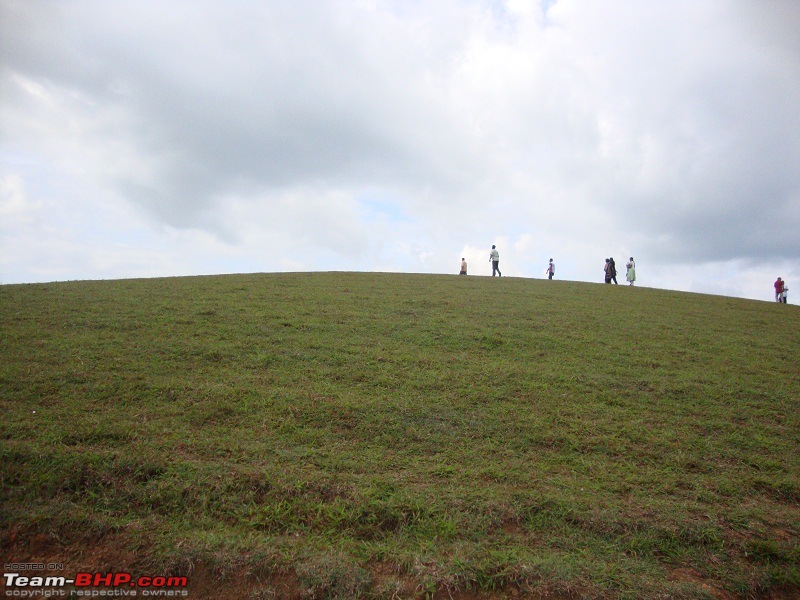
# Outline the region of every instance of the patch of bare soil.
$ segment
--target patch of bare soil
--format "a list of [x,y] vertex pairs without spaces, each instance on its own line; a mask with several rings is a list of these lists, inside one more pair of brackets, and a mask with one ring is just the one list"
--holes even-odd
[[[174,573],[154,572],[147,558],[130,550],[130,536],[107,535],[94,543],[65,543],[55,536],[42,533],[28,533],[13,529],[0,533],[0,551],[5,573],[16,572],[29,577],[63,576],[69,579],[81,572],[92,573],[130,573],[133,578],[168,576]],[[227,600],[314,600],[325,595],[306,588],[295,573],[273,573],[266,576],[258,576],[243,568],[226,572],[223,579],[210,565],[196,563],[186,568],[187,589],[171,588],[176,594],[160,597],[187,598],[194,600],[215,600],[223,598]],[[441,588],[432,595],[433,600],[575,600],[582,596],[578,593],[559,593],[545,588],[533,594],[513,586],[502,590],[487,592]],[[400,574],[387,565],[372,565],[371,570],[374,585],[373,592],[379,597],[398,599],[432,598],[426,590],[409,576]],[[718,600],[737,600],[736,596],[719,589],[704,579],[701,573],[691,568],[673,569],[669,576],[670,580],[691,582]],[[760,598],[764,600],[787,600],[800,598],[798,590],[771,591]],[[138,588],[137,598],[143,597],[143,590]],[[69,586],[65,590],[77,589]]]
[[712,597],[721,600],[735,600],[736,597],[723,590],[717,588],[709,582],[704,579],[703,574],[693,568],[676,568],[671,571],[668,576],[668,580],[672,581],[685,582],[691,583],[696,586],[702,589]]

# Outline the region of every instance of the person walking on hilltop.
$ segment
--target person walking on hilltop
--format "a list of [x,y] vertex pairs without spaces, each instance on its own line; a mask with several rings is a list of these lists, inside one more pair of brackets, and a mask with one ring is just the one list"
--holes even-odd
[[617,273],[614,260],[612,256],[609,260],[610,264],[610,272],[609,270],[611,280],[613,280],[614,284],[618,286],[617,278],[616,280]]
[[634,258],[630,256],[629,261],[626,265],[626,279],[629,283],[630,286],[633,286],[636,279],[636,270]]
[[785,283],[779,276],[774,284],[775,294],[775,300],[779,303],[783,301],[783,295],[784,291]]
[[610,259],[606,257],[605,262],[604,271],[605,275],[604,280],[606,284],[610,284],[611,282],[611,274],[610,268],[611,270]]
[[498,276],[502,276],[499,267],[499,253],[497,250],[495,245],[492,245],[492,250],[491,250],[489,259],[492,264],[492,276],[494,277],[496,271]]
[[553,279],[555,271],[555,268],[554,263],[552,258],[550,258],[549,263],[546,270],[546,274],[548,274],[548,279],[551,280]]
[[467,264],[466,260],[462,256],[460,275],[467,275]]

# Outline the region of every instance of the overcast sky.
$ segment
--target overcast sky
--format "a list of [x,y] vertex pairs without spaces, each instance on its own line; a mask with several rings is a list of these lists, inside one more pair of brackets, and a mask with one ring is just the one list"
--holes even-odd
[[0,0],[0,283],[277,271],[368,271],[456,273],[464,256],[473,275],[490,275],[489,250],[496,243],[504,275],[542,278],[549,257],[556,262],[556,279],[602,282],[605,258],[613,255],[623,275],[626,258],[636,257],[639,285],[771,300],[777,275],[800,293],[800,1],[796,0],[118,0]]

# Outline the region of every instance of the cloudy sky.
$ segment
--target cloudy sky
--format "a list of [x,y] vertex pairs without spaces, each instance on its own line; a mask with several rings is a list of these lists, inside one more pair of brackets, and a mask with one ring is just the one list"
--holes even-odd
[[640,285],[770,300],[776,276],[800,289],[800,1],[789,0],[0,0],[0,279],[2,283],[279,271],[369,271],[457,273],[463,255],[474,275],[490,275],[489,249],[497,244],[504,275],[543,278],[548,258],[555,258],[558,279],[602,282],[604,259],[636,257]]

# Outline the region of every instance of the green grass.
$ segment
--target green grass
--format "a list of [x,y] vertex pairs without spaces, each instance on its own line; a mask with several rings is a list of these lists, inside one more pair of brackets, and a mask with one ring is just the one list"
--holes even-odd
[[1,525],[5,560],[18,560],[22,542],[43,535],[68,551],[121,543],[136,559],[125,567],[191,574],[201,564],[221,580],[233,573],[248,575],[251,598],[279,596],[282,582],[303,597],[413,597],[462,591],[625,598],[658,597],[709,598],[723,593],[747,598],[800,588],[800,311],[794,306],[658,290],[555,281],[424,275],[330,273],[253,275],[0,286]]

